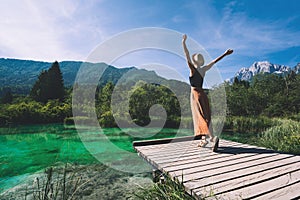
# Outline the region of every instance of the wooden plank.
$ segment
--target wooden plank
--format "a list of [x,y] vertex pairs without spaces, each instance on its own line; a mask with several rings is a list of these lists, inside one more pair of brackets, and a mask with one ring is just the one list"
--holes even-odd
[[[191,140],[189,141],[181,141],[180,143],[176,142],[165,143],[161,144],[149,145],[151,144],[144,146],[135,146],[133,147],[137,150],[144,151],[159,151],[160,149],[169,150],[170,150],[174,147],[172,146],[177,146],[179,145],[183,147],[186,146],[191,146],[191,143],[196,142],[197,145],[199,141],[197,140]],[[237,146],[242,145],[246,147],[247,145],[248,144],[244,144],[228,141],[224,140],[220,140],[219,146],[221,147],[224,146]],[[150,141],[147,142],[150,143]],[[196,145],[195,145],[196,147],[198,146]]]
[[299,197],[300,171],[300,156],[279,153],[268,149],[224,140],[220,140],[220,146],[217,152],[213,152],[208,148],[202,148],[196,147],[199,141],[191,139],[191,137],[179,138],[174,141],[174,138],[157,141],[146,141],[146,143],[141,142],[135,143],[134,147],[138,154],[156,169],[169,174],[180,181],[184,181],[183,183],[187,192],[194,195],[198,198],[206,197],[212,191],[216,196],[207,199],[233,199],[248,198],[271,199],[279,198],[288,199]]
[[210,149],[200,149],[202,150],[190,151],[183,151],[174,153],[170,152],[165,153],[165,154],[160,155],[154,154],[156,155],[148,155],[148,157],[158,162],[167,160],[172,158],[176,158],[184,156],[194,155],[198,155],[203,156],[207,154],[212,155],[212,153]]
[[157,147],[155,148],[147,149],[143,149],[139,147],[136,147],[136,151],[139,152],[141,151],[149,156],[161,156],[166,155],[171,153],[173,154],[182,152],[199,151],[200,147],[197,146],[197,143],[193,142],[185,143],[187,142],[179,142],[181,143],[177,143],[168,145],[157,145]]
[[202,156],[200,158],[199,155],[191,157],[189,158],[191,159],[184,159],[168,163],[164,163],[158,164],[162,167],[160,168],[174,167],[183,165],[188,164],[199,162],[205,161],[208,160],[213,160],[222,158],[227,159],[225,158],[230,159],[231,156],[235,156],[234,155],[230,155],[215,154],[213,155]]
[[[264,166],[266,165],[269,166],[268,164],[272,165],[275,161],[280,161],[280,162],[284,159],[290,157],[292,157],[292,155],[270,155],[264,159],[254,160],[250,161],[246,163],[239,163],[235,165],[229,166],[224,167],[215,169],[210,167],[209,165],[207,166],[202,167],[195,170],[194,173],[188,174],[184,177],[184,182],[191,181],[191,180],[195,181],[195,180],[214,175],[223,175],[223,176],[230,172],[239,173],[241,173],[237,171],[243,171],[243,173],[248,173],[261,169],[259,165]],[[179,176],[176,173],[175,176]]]
[[152,157],[154,159],[163,157],[168,156],[173,156],[184,153],[199,153],[200,149],[201,148],[196,145],[198,144],[191,144],[191,145],[185,147],[177,146],[172,148],[174,149],[163,149],[160,151],[153,151],[147,152],[149,157]]
[[203,168],[203,167],[206,168],[202,170],[207,170],[208,167],[210,171],[211,170],[215,170],[215,169],[227,167],[232,168],[232,166],[240,164],[248,164],[247,162],[263,159],[267,157],[274,156],[274,154],[260,154],[254,155],[249,154],[247,155],[238,155],[234,157],[230,157],[230,159],[224,159],[226,160],[218,159],[218,160],[214,162],[211,160],[204,161],[178,167],[178,166],[170,168],[164,168],[164,170],[178,175],[178,173],[180,173],[184,175],[189,174],[191,174],[197,172]]
[[300,170],[292,172],[293,173],[283,175],[279,177],[275,178],[253,185],[236,190],[228,192],[229,193],[224,193],[220,195],[215,196],[216,198],[229,199],[235,199],[239,198],[243,199],[248,198],[253,198],[262,194],[264,194],[268,192],[275,191],[290,184],[294,184],[300,182]]
[[[191,141],[187,141],[179,142],[164,144],[150,145],[144,146],[140,146],[134,147],[137,151],[150,152],[159,152],[172,151],[184,148],[189,148],[194,147],[195,149],[199,149],[198,145],[199,141],[198,140],[195,140]],[[239,144],[228,144],[228,142],[226,141],[220,140],[220,146],[226,146],[231,145],[235,146],[236,145],[241,145]],[[181,148],[178,148],[179,147]]]
[[[276,168],[277,167],[286,165],[290,163],[297,162],[299,158],[297,158],[293,156],[293,157],[286,158],[282,160],[278,160],[273,162],[266,163],[261,165],[253,166],[249,168],[238,170],[240,171],[233,171],[208,177],[194,181],[188,182],[184,185],[191,190],[196,191],[197,188],[204,187],[227,181],[230,181],[240,177],[246,177],[250,175]],[[201,195],[201,192],[196,192],[197,195]]]
[[[184,164],[189,163],[191,163],[199,161],[213,160],[223,157],[218,154],[196,154],[194,155],[186,155],[183,157],[182,157],[175,159],[164,160],[160,161],[156,161],[157,163],[162,169],[166,167],[167,166],[175,166]],[[229,157],[233,155],[225,155]]]
[[[155,162],[161,167],[159,167],[160,169],[166,166],[173,165],[173,163],[176,164],[176,162],[189,162],[194,160],[195,159],[201,160],[210,156],[212,159],[217,155],[222,155],[220,154],[212,153],[208,148],[208,150],[204,152],[201,148],[200,151],[202,150],[202,152],[198,154],[198,152],[190,153],[192,154],[184,154],[184,158],[183,155],[177,155],[173,157],[173,154],[168,152],[168,156],[164,156],[160,158],[162,159],[156,159],[155,158]],[[250,145],[243,144],[239,144],[235,143],[235,145],[240,145],[239,148],[241,148],[249,146]],[[231,153],[229,149],[227,152],[228,153],[234,155],[236,155],[233,153],[237,150],[233,150]],[[145,159],[154,159],[151,155],[147,155],[147,158]],[[223,155],[224,157],[229,155]],[[149,153],[151,152],[147,152],[147,154]],[[139,149],[138,152],[140,151]],[[251,145],[250,147],[252,147]]]
[[212,184],[205,187],[198,188],[193,190],[193,192],[202,194],[206,193],[207,190],[212,188],[215,195],[218,195],[227,191],[230,191],[244,187],[248,185],[252,185],[256,183],[261,182],[265,180],[271,179],[272,177],[276,177],[285,174],[287,174],[293,171],[298,170],[300,169],[300,162],[295,162],[297,163],[292,163],[287,165],[279,166],[275,168],[263,171],[253,174],[246,176],[239,177],[234,179],[230,179],[216,184]]
[[[201,156],[204,156],[205,154],[209,154],[209,156],[220,154],[218,152],[216,153],[217,152],[212,152],[210,148],[201,148],[197,147],[197,150],[190,154],[197,154]],[[155,158],[155,154],[156,153],[151,152],[147,152],[147,156],[150,158],[155,159],[156,162],[160,163],[161,160],[165,161],[167,158],[168,156],[169,158],[172,157],[173,153],[171,152],[165,152],[164,156],[157,156],[162,158],[163,159]],[[234,155],[236,150],[233,150],[231,153],[230,150],[228,150],[228,153]],[[176,155],[173,157],[178,157],[177,154],[173,154]],[[240,146],[239,147],[239,148],[243,146],[242,145]],[[184,154],[187,155],[191,155],[189,154]],[[153,153],[154,155],[152,155]],[[166,158],[166,154],[167,156]]]
[[[195,156],[190,156],[187,158],[181,158],[181,159],[170,162],[164,162],[162,163],[158,161],[156,161],[159,165],[162,168],[179,165],[185,164],[192,163],[199,161],[203,161],[207,159],[211,159],[212,160],[220,158],[224,158],[232,156],[233,156],[237,155],[233,153],[232,154],[228,153],[229,154],[214,153],[210,152],[210,154],[200,154],[200,153],[193,155]],[[240,145],[241,149],[243,146],[244,145]],[[242,154],[237,154],[240,155],[244,155]],[[256,154],[258,153],[253,153]]]
[[187,137],[170,138],[162,139],[150,140],[138,141],[134,141],[133,144],[134,148],[136,146],[144,146],[151,145],[164,144],[172,142],[178,142],[189,141],[201,139],[201,136],[185,136]]
[[156,169],[161,169],[163,168],[159,165],[164,164],[169,165],[174,162],[185,160],[190,160],[195,158],[210,157],[211,155],[209,154],[210,152],[202,154],[195,152],[195,153],[180,155],[178,155],[174,157],[169,157],[153,160],[148,156],[144,155],[142,154],[144,153],[139,153],[141,157],[142,157],[147,160],[151,160],[151,161],[156,164],[154,165],[158,168]]
[[255,199],[259,200],[263,200],[270,199],[274,200],[291,199],[300,199],[300,182],[295,182],[297,183],[291,184],[286,186],[266,194],[258,197]]

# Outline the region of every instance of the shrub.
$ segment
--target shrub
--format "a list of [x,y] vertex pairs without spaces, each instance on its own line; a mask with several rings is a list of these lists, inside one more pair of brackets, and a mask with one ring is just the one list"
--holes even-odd
[[226,118],[226,121],[224,127],[225,130],[232,130],[233,132],[248,133],[256,133],[265,131],[266,129],[278,124],[278,120],[277,119],[273,119],[266,117],[261,116],[259,117],[242,117],[244,116],[234,117],[233,116],[231,117]]
[[106,111],[108,112],[103,113],[100,118],[99,122],[101,127],[117,127],[116,122],[115,124],[115,120],[111,111]]
[[281,122],[279,125],[272,127],[265,131],[261,134],[259,139],[258,142],[259,145],[279,151],[297,154],[300,154],[300,126],[299,122],[291,120],[281,120]]
[[78,125],[93,125],[95,124],[95,120],[91,119],[90,117],[84,116],[78,116],[74,117],[68,117],[64,119],[64,124],[67,125],[73,125],[75,124],[75,120],[77,124],[78,122]]

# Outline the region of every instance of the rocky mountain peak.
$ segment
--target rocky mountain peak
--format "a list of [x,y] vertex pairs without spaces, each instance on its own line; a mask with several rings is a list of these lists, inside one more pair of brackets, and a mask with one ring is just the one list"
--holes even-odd
[[[292,70],[293,69],[289,67],[284,65],[274,64],[268,61],[257,61],[259,62],[255,62],[248,68],[245,67],[240,69],[235,75],[233,78],[231,78],[229,82],[232,83],[236,77],[239,80],[247,81],[251,81],[255,75],[260,74],[271,74],[284,75],[291,72]],[[300,72],[300,63],[298,63],[294,70],[298,73]]]

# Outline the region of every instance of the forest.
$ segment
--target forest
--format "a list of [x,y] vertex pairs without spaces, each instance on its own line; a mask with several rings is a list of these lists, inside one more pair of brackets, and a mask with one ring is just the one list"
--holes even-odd
[[[255,119],[258,121],[264,121],[269,127],[268,119],[276,117],[292,119],[299,122],[300,92],[300,75],[293,72],[285,76],[271,75],[262,74],[255,76],[252,82],[240,81],[236,78],[233,84],[224,83],[227,99],[227,120],[225,124],[225,128],[230,129],[236,129],[244,123],[241,122],[234,126],[234,122],[241,117],[247,118],[249,124],[249,119]],[[72,116],[72,87],[65,87],[63,77],[58,62],[54,62],[48,70],[41,71],[36,81],[28,95],[21,95],[13,94],[9,88],[1,88],[5,93],[1,99],[0,110],[0,124],[3,126],[10,124],[63,123],[73,123]],[[182,115],[186,121],[192,120],[188,117],[189,103],[189,86],[181,86],[179,95],[174,93],[170,88],[162,84],[158,84],[148,83],[144,81],[139,81],[131,85],[125,84],[115,88],[115,83],[109,82],[98,86],[95,95],[95,104],[96,112],[100,125],[104,127],[117,127],[111,108],[111,99],[113,91],[116,89],[120,96],[129,97],[129,112],[127,113],[135,123],[141,126],[145,126],[151,121],[148,113],[151,106],[155,104],[159,104],[163,106],[167,113],[166,127],[178,128]],[[92,108],[87,106],[83,109],[82,121],[89,117],[83,114]],[[120,110],[120,114],[118,110],[113,114],[128,118]],[[126,105],[122,98],[119,102],[118,108]],[[156,116],[158,121],[160,116]]]

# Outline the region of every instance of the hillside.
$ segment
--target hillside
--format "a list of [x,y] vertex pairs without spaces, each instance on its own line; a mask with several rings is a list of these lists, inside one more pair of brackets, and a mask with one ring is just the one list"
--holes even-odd
[[[50,62],[33,61],[29,60],[10,59],[0,58],[0,96],[2,95],[1,91],[8,87],[12,90],[13,93],[22,94],[28,94],[36,80],[41,71],[49,69],[52,63]],[[94,64],[90,63],[84,63],[90,65],[97,65],[97,69],[101,70],[106,68],[99,82],[100,85],[103,85],[110,81],[116,83],[122,77],[123,84],[133,85],[136,81],[140,80],[151,81],[155,83],[163,83],[167,85],[173,85],[179,84],[184,88],[188,87],[188,84],[178,81],[171,81],[163,78],[159,76],[153,71],[149,71],[142,69],[138,69],[134,67],[122,68],[118,68],[101,63]],[[62,72],[65,86],[68,87],[72,86],[75,80],[78,71],[83,63],[84,62],[76,61],[63,61],[59,62],[60,68]]]

